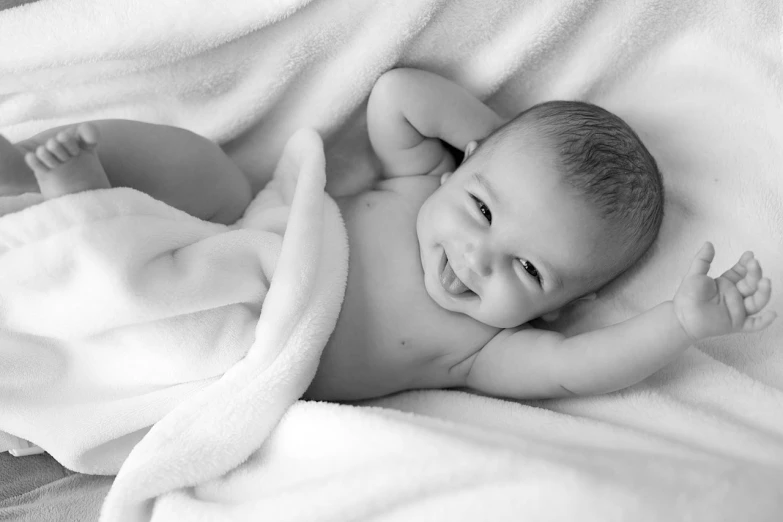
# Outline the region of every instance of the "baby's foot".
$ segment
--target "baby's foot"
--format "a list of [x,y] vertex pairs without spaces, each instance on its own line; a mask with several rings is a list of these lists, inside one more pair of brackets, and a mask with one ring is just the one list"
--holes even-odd
[[28,192],[38,192],[38,185],[30,169],[25,165],[24,156],[25,151],[22,148],[12,144],[4,137],[0,135],[0,196],[12,196],[22,194]]
[[98,129],[90,123],[83,123],[66,129],[25,155],[25,162],[32,169],[44,198],[49,199],[84,191],[111,187],[96,150],[99,137]]

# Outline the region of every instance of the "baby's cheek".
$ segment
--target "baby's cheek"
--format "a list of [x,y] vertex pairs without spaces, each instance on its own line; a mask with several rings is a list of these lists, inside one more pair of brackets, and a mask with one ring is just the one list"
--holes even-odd
[[517,294],[507,292],[498,304],[498,309],[496,312],[498,316],[503,322],[506,328],[516,327],[529,321],[534,317],[531,314],[535,312],[531,308],[531,303],[528,303],[524,296]]
[[428,217],[433,223],[437,223],[438,227],[457,232],[466,226],[465,217],[465,212],[461,212],[458,205],[450,199],[434,193],[426,203],[431,203],[428,207],[429,213]]

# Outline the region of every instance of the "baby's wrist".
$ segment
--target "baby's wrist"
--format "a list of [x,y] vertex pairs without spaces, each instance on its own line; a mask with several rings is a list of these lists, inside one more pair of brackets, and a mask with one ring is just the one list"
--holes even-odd
[[685,325],[685,321],[680,311],[673,301],[668,301],[664,304],[667,305],[671,312],[670,314],[673,327],[679,330],[688,344],[693,344],[700,340],[698,337],[691,334]]

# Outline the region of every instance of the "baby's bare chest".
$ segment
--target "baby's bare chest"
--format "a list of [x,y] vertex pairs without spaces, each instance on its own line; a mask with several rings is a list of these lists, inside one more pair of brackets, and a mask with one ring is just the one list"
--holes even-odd
[[350,251],[348,282],[343,307],[335,330],[325,351],[314,386],[333,394],[332,398],[360,398],[382,395],[409,388],[460,386],[460,374],[449,370],[483,347],[498,330],[477,322],[470,317],[441,309],[430,297],[425,290],[416,231],[418,210],[428,194],[424,190],[420,195],[373,191],[339,201],[348,232]]

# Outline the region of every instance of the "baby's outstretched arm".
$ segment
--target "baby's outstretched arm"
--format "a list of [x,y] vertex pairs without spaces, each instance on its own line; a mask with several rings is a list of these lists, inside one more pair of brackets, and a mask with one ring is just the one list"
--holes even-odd
[[665,302],[646,312],[619,324],[567,338],[558,333],[528,328],[503,331],[474,356],[467,377],[468,386],[488,394],[523,399],[606,393],[630,386],[657,372],[695,342],[703,338],[739,332],[752,332],[762,330],[771,324],[776,316],[772,310],[763,310],[770,300],[771,288],[769,279],[763,278],[761,266],[751,252],[746,252],[735,266],[714,280],[706,274],[714,256],[714,247],[708,242],[701,249],[672,301]]
[[385,177],[430,174],[439,175],[454,169],[454,160],[443,145],[442,140],[463,151],[471,141],[483,139],[503,123],[503,119],[474,96],[455,83],[435,74],[421,70],[401,68],[391,70],[380,77],[373,88],[368,103],[367,115],[369,136],[374,150],[382,164]]

